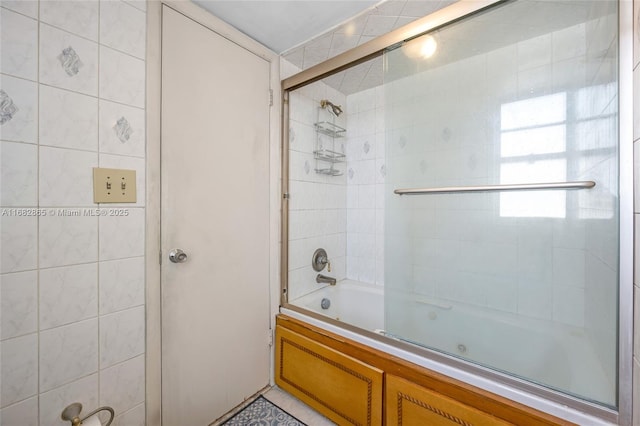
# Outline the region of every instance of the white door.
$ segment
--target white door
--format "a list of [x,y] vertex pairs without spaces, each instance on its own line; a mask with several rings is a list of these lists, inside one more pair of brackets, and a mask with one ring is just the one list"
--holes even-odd
[[[268,335],[270,325],[269,308],[269,63],[265,60],[168,7],[163,5],[162,49],[161,217],[162,275],[162,401],[164,426],[205,426],[268,384],[270,355]],[[188,256],[184,263],[171,263],[168,252],[175,248],[181,248]]]

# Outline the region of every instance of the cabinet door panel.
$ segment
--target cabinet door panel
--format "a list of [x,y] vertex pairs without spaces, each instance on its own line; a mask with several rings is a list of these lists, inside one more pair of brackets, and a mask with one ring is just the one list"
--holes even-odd
[[382,425],[382,391],[383,375],[382,371],[282,327],[276,326],[276,384],[284,390],[295,396],[333,421],[341,425]]
[[387,374],[386,379],[385,397],[386,401],[386,426],[404,425],[409,426],[419,425],[442,426],[498,426],[511,424],[467,405],[395,376]]

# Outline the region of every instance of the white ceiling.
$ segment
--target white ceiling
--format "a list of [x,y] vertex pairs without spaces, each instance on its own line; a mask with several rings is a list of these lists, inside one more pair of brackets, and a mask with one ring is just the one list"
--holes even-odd
[[353,0],[349,1],[335,0],[314,1],[304,0],[234,0],[193,0],[199,5],[218,17],[276,52],[281,53],[310,39],[344,22],[379,2],[381,0]]

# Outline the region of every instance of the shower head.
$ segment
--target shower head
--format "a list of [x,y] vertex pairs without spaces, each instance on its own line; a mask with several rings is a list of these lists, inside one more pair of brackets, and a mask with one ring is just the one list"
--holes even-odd
[[326,100],[321,100],[320,103],[321,107],[326,109],[327,107],[331,107],[331,111],[334,115],[339,116],[343,111],[341,107],[341,106],[333,104],[333,103],[328,100],[324,99]]

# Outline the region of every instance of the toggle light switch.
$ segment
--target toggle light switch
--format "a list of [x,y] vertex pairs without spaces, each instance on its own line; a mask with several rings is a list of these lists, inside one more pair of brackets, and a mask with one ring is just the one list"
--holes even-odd
[[131,170],[119,169],[93,168],[94,194],[94,203],[136,203],[136,170]]

